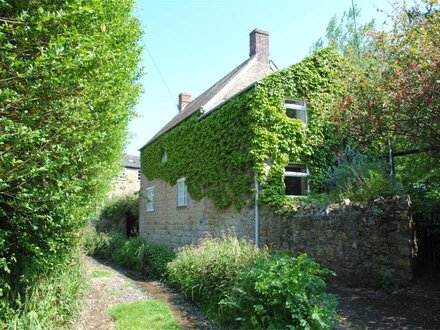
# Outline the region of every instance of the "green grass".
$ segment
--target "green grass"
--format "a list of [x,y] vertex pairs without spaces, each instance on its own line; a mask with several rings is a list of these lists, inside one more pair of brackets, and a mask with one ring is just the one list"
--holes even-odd
[[154,300],[144,300],[140,301],[120,304],[115,306],[110,309],[110,314],[114,320],[117,330],[131,330],[166,329],[182,329],[175,321],[173,316],[166,303]]
[[111,271],[103,270],[93,270],[91,274],[92,278],[98,278],[109,277],[113,277],[113,273]]

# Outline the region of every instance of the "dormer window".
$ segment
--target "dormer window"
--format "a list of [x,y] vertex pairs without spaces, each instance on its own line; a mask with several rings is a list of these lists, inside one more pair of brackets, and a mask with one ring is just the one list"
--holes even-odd
[[286,100],[285,103],[286,111],[286,115],[290,118],[294,118],[298,119],[304,123],[306,126],[307,124],[307,106],[305,101],[299,100]]
[[166,163],[168,159],[166,150],[164,150],[162,156],[162,163]]
[[308,177],[310,175],[307,166],[304,164],[290,164],[285,167],[284,177],[284,181],[286,189],[285,192],[287,197],[304,196],[309,192]]

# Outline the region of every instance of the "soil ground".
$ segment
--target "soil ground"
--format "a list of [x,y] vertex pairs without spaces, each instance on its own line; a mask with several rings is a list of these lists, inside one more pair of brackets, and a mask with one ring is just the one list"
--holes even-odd
[[[339,302],[337,310],[340,320],[335,329],[440,329],[440,282],[438,277],[427,277],[411,287],[388,293],[356,288],[332,287],[328,291],[335,294]],[[114,329],[113,322],[108,313],[109,308],[116,304],[147,299],[157,299],[167,303],[175,317],[177,323],[181,325],[183,329],[218,329],[219,327],[206,319],[199,310],[178,293],[159,282],[146,279],[138,274],[121,269],[105,262],[86,257],[86,272],[90,287],[87,302],[79,321],[72,328],[81,330],[102,329]],[[111,276],[101,277],[92,277],[93,271],[100,271],[111,272]]]

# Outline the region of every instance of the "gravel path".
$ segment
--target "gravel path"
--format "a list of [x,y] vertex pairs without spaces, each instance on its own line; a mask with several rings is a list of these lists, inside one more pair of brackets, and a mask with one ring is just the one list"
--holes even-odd
[[[77,330],[115,330],[113,322],[108,312],[109,308],[119,303],[150,299],[157,299],[167,303],[177,322],[184,329],[219,329],[214,324],[206,319],[197,308],[190,303],[176,291],[167,287],[160,282],[148,280],[136,273],[124,270],[101,261],[85,257],[86,273],[89,284],[89,291],[85,307],[79,321],[71,328]],[[332,287],[328,291],[335,294],[339,302],[337,312],[341,319],[337,329],[440,329],[440,281],[437,276],[435,280],[429,279],[411,287],[388,293],[356,288]],[[105,276],[97,277],[95,272],[105,272]]]
[[[85,257],[86,277],[88,281],[89,290],[85,306],[78,323],[73,326],[73,329],[84,330],[94,329],[98,330],[111,330],[115,329],[112,319],[108,312],[111,307],[120,303],[129,302],[140,300],[151,299],[151,295],[144,290],[140,289],[135,283],[129,279],[119,271],[92,258]],[[99,277],[94,277],[93,272],[104,272],[111,275]]]
[[[132,302],[140,300],[155,299],[163,301],[167,303],[177,322],[184,330],[195,329],[216,329],[216,327],[203,316],[198,309],[187,301],[177,292],[156,281],[151,281],[144,278],[136,273],[124,270],[106,262],[94,259],[89,257],[85,257],[86,278],[88,279],[89,290],[84,309],[78,321],[72,326],[72,330],[114,330],[115,328],[111,317],[108,312],[111,307],[118,304],[126,302]],[[105,276],[97,277],[97,272],[104,272]]]

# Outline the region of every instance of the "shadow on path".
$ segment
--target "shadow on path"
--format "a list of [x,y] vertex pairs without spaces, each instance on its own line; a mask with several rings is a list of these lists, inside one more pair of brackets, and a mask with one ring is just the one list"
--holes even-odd
[[[336,287],[330,287],[328,291],[336,295],[339,302],[337,312],[344,320],[340,328],[383,329],[440,329],[440,278],[438,275],[434,277],[430,276],[420,280],[412,287],[397,290],[391,293],[387,293],[363,289]],[[350,323],[356,324],[351,326]]]

